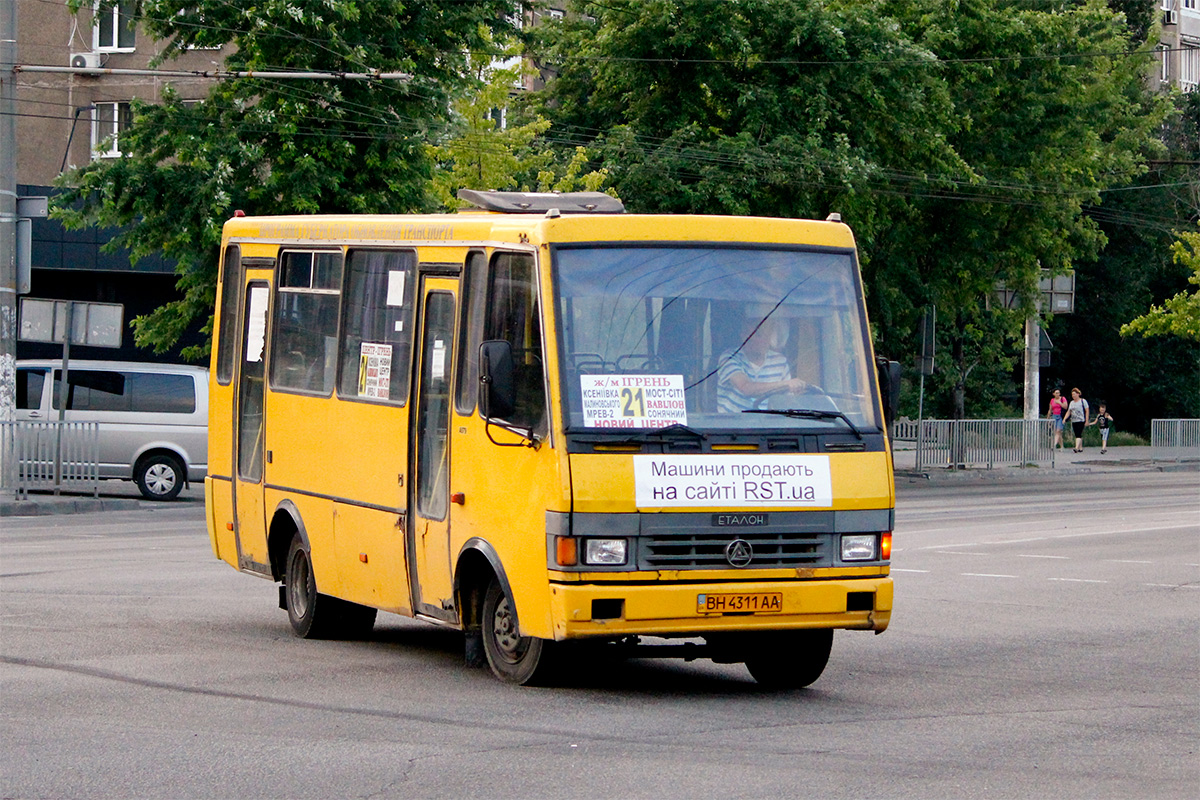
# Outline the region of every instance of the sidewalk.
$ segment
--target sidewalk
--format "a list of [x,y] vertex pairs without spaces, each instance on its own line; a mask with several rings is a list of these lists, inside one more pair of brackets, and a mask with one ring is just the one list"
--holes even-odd
[[5,491],[0,498],[0,517],[37,516],[134,510],[145,507],[165,508],[202,507],[204,500],[203,482],[193,483],[182,490],[179,496],[173,501],[163,502],[145,500],[134,483],[130,481],[104,480],[100,482],[98,498],[88,494],[73,492],[56,495],[49,492],[31,492],[26,500],[15,500],[11,491]]
[[894,454],[894,467],[897,482],[1002,480],[1037,479],[1052,471],[1055,476],[1079,474],[1101,474],[1117,472],[1184,471],[1200,471],[1200,451],[1181,461],[1155,461],[1151,459],[1151,446],[1110,447],[1103,455],[1098,447],[1085,449],[1084,453],[1075,453],[1069,448],[1056,451],[1053,467],[1048,464],[1029,466],[1006,465],[990,469],[976,467],[953,470],[945,465],[925,464],[919,471],[916,467],[916,446],[909,442],[898,442]]

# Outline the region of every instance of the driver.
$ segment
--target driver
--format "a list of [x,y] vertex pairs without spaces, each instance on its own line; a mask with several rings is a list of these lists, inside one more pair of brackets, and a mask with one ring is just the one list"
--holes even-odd
[[777,393],[798,393],[808,388],[808,384],[801,379],[793,378],[786,357],[770,347],[775,324],[769,319],[751,318],[744,321],[741,333],[743,342],[740,346],[721,355],[718,373],[717,402],[720,413],[732,413],[762,407],[766,396]]

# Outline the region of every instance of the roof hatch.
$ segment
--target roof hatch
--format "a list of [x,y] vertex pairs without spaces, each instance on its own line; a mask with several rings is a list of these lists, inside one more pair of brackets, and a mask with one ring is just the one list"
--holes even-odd
[[607,214],[624,213],[625,209],[621,201],[601,192],[553,192],[537,193],[460,189],[457,194],[458,198],[472,204],[468,210],[479,210],[501,213],[543,213],[556,212],[560,214]]

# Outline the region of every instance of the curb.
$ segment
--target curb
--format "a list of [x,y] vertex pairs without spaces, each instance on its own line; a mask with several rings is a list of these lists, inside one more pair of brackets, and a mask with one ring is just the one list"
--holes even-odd
[[897,483],[903,481],[908,485],[943,483],[1010,482],[1030,481],[1037,482],[1047,477],[1063,477],[1077,475],[1098,475],[1120,473],[1170,472],[1191,472],[1200,471],[1200,461],[1170,462],[1128,461],[1124,462],[1104,461],[1067,467],[1008,467],[996,469],[968,469],[952,470],[948,468],[927,470],[895,469],[894,476]]
[[0,517],[20,517],[86,513],[136,509],[140,507],[141,500],[129,498],[83,498],[67,499],[59,498],[49,502],[38,500],[10,501],[0,501]]

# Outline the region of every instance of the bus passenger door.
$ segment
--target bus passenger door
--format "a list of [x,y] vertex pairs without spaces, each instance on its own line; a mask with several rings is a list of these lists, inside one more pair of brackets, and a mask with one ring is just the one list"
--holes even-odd
[[446,621],[458,620],[453,603],[451,554],[449,548],[450,521],[449,426],[451,419],[451,379],[454,350],[457,278],[426,276],[422,279],[420,297],[421,327],[417,350],[419,355],[410,453],[412,460],[409,505],[408,550],[414,611]]
[[268,284],[261,281],[250,281],[246,288],[242,339],[243,347],[239,364],[234,440],[236,470],[234,496],[236,522],[235,537],[237,544],[239,569],[269,576],[271,572],[266,539],[263,488],[266,335],[270,292]]

